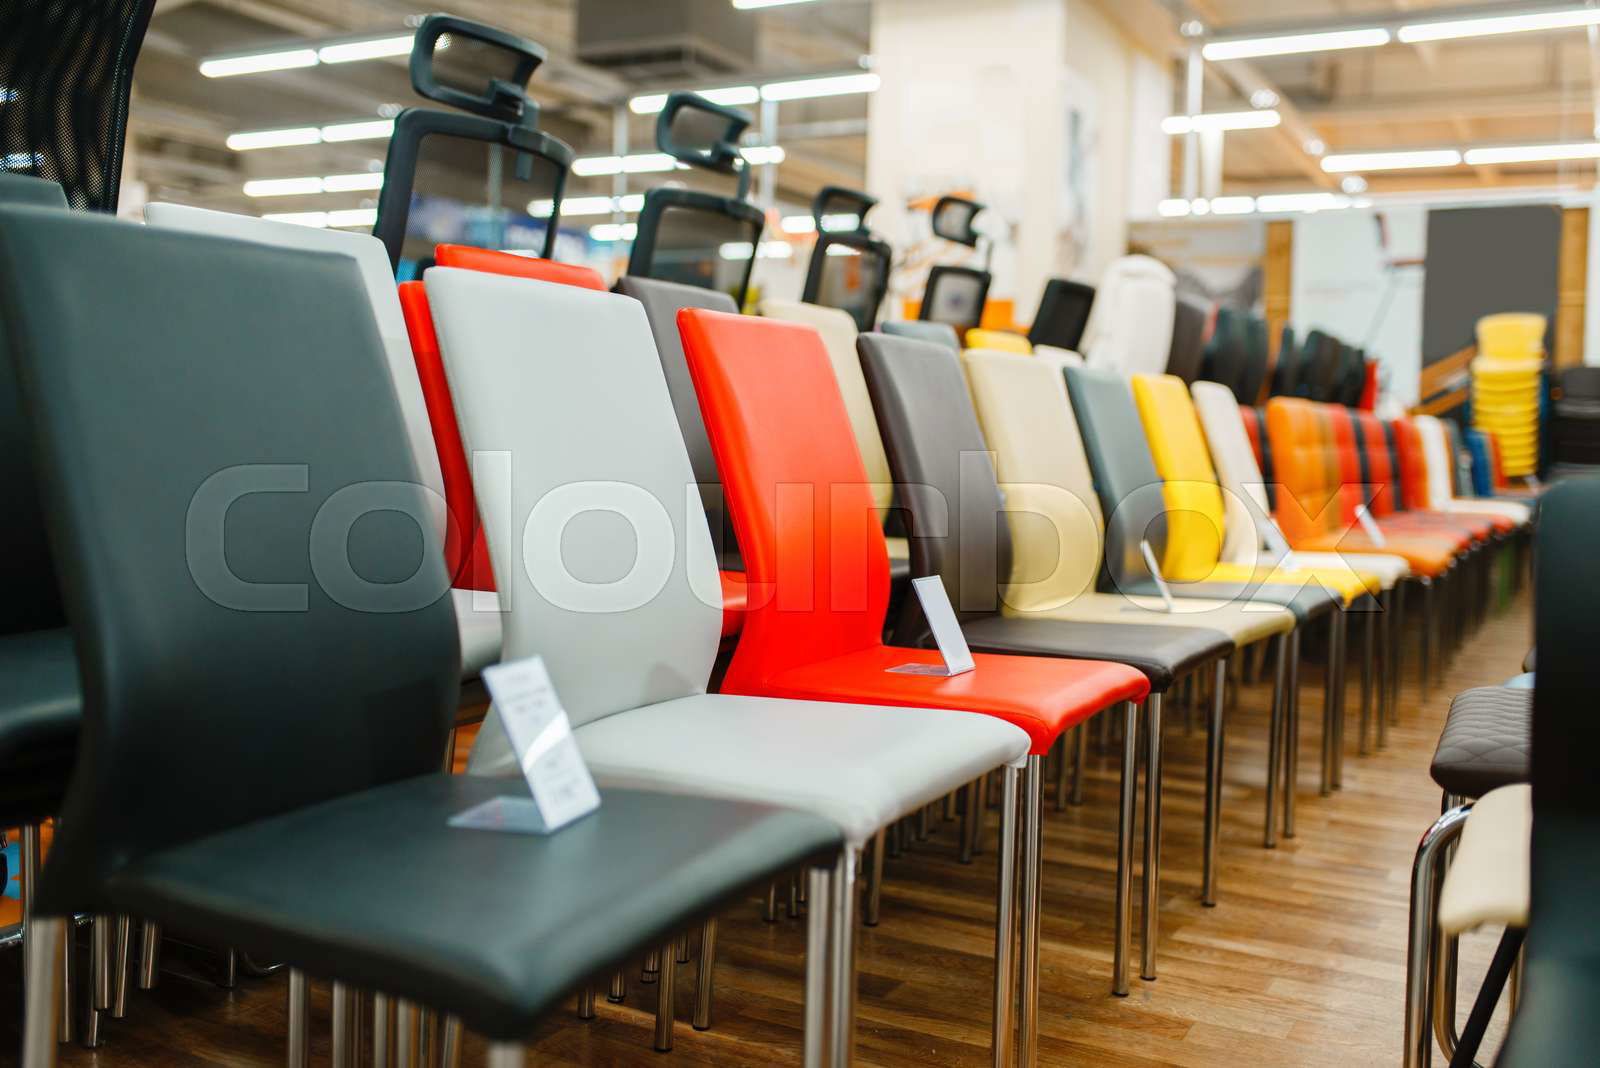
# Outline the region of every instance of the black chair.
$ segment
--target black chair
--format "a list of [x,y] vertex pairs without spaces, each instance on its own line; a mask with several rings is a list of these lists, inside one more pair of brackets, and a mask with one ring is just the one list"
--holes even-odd
[[349,1051],[355,987],[447,1012],[493,1041],[490,1065],[521,1065],[520,1040],[558,999],[630,952],[696,918],[767,875],[838,848],[838,831],[810,817],[756,806],[608,790],[598,811],[549,838],[453,829],[446,821],[472,805],[526,786],[439,772],[457,699],[459,650],[442,555],[431,531],[375,325],[353,260],[16,207],[0,212],[0,304],[15,321],[2,336],[23,385],[46,515],[83,676],[84,728],[71,787],[34,904],[23,1064],[43,1068],[55,1062],[54,981],[65,916],[136,914],[291,965],[290,1061],[306,1063],[306,972],[337,979],[335,1045]]
[[1078,352],[1095,294],[1094,287],[1085,283],[1054,278],[1047,281],[1037,312],[1028,332],[1028,339],[1032,345],[1047,345]]
[[1205,353],[1205,331],[1209,310],[1206,305],[1187,297],[1180,297],[1176,300],[1172,342],[1167,363],[1167,373],[1178,376],[1188,385],[1200,376],[1202,359]]
[[1600,367],[1584,367],[1568,368],[1559,376],[1560,395],[1554,404],[1549,434],[1552,452],[1552,462],[1569,469],[1600,464]]
[[[1236,309],[1224,306],[1218,308],[1215,325],[1211,337],[1205,347],[1200,377],[1228,387],[1242,403],[1247,403],[1240,391],[1248,374],[1248,367],[1251,355],[1243,322],[1244,315]],[[1175,340],[1177,334],[1175,321]]]

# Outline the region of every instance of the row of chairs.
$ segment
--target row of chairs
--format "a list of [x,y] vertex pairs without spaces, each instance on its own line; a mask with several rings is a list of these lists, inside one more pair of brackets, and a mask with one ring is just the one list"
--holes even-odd
[[1265,321],[1257,316],[1228,306],[1217,309],[1215,328],[1208,339],[1198,377],[1225,385],[1243,400],[1253,402],[1263,395],[1297,397],[1355,407],[1373,408],[1376,390],[1376,365],[1367,360],[1365,352],[1321,330],[1312,328],[1298,344],[1292,326],[1283,326],[1275,361],[1271,355],[1269,333]]

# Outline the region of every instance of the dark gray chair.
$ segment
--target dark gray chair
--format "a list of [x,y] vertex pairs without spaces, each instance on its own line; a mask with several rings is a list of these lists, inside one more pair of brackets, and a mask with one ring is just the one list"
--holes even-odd
[[881,332],[888,335],[922,340],[948,347],[951,351],[960,353],[960,340],[953,326],[945,323],[922,320],[885,320],[879,327]]
[[1028,333],[1028,339],[1032,345],[1046,345],[1078,352],[1095,296],[1095,288],[1085,283],[1057,278],[1048,280],[1037,311]]
[[449,828],[449,817],[520,785],[439,773],[458,692],[459,648],[446,575],[354,260],[21,208],[0,211],[0,306],[16,317],[2,337],[23,384],[42,494],[84,680],[84,731],[71,788],[34,904],[23,1064],[41,1068],[55,1061],[54,981],[65,916],[132,913],[291,965],[290,1058],[304,1058],[308,1036],[304,971],[336,979],[336,1046],[350,1049],[353,988],[372,989],[445,1012],[492,1040],[491,1065],[521,1065],[520,1041],[561,997],[627,954],[699,917],[774,871],[835,854],[839,831],[814,817],[758,806],[606,790],[600,810],[549,839]]
[[1200,378],[1202,361],[1205,354],[1205,330],[1209,313],[1207,306],[1191,298],[1181,296],[1176,300],[1172,342],[1166,370],[1189,384]]

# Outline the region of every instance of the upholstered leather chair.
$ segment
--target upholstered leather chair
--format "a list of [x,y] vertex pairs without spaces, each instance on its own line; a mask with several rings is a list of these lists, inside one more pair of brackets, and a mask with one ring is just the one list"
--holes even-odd
[[1241,387],[1247,372],[1250,354],[1244,323],[1244,314],[1239,309],[1223,305],[1217,308],[1213,330],[1204,348],[1200,378],[1222,385],[1239,396],[1241,403],[1249,403],[1254,397],[1244,397]]
[[[441,449],[435,445],[436,426],[419,375],[407,319],[397,295],[386,250],[377,237],[348,231],[316,229],[287,223],[158,202],[145,209],[150,226],[228,237],[281,247],[340,254],[354,259],[360,272],[367,309],[381,340],[392,387],[402,413],[408,449],[428,498],[431,532],[459,554],[452,557],[454,583],[451,594],[460,633],[463,679],[475,678],[483,667],[498,661],[501,642],[501,618],[494,596],[480,591],[493,589],[492,576],[475,573],[461,547],[473,528],[469,483],[464,512],[446,507],[453,493],[441,465]],[[459,502],[462,491],[458,481],[453,492]]]
[[[440,773],[459,686],[459,644],[447,578],[380,337],[355,260],[96,218],[0,211],[0,301],[17,319],[6,354],[21,369],[46,508],[84,678],[84,743],[34,904],[23,1064],[44,1068],[55,1060],[52,984],[67,918],[81,912],[142,915],[301,968],[291,979],[290,1060],[307,1063],[306,971],[336,979],[338,1057],[350,1054],[352,984],[449,1012],[490,1039],[496,1068],[522,1064],[519,1039],[592,973],[707,912],[776,870],[837,850],[839,832],[816,817],[759,806],[607,790],[599,811],[549,840],[451,828],[452,815],[520,786]],[[117,515],[117,538],[106,537],[105,515]]]
[[1046,345],[1059,350],[1078,351],[1095,297],[1095,288],[1085,283],[1053,277],[1047,281],[1035,316],[1028,333],[1028,339],[1033,346]]
[[[940,709],[900,709],[706,692],[721,633],[721,596],[709,531],[646,315],[632,297],[438,267],[424,277],[465,443],[473,452],[506,455],[504,481],[478,488],[491,554],[511,603],[505,629],[507,656],[543,656],[597,783],[608,786],[781,804],[809,811],[839,826],[847,846],[832,870],[834,969],[832,1034],[838,1063],[848,1063],[853,982],[851,950],[857,851],[889,823],[1026,754],[1026,735],[996,719]],[[517,775],[518,766],[496,712],[490,714],[471,755],[472,773]]]
[[885,320],[879,326],[880,331],[889,335],[921,339],[944,345],[957,352],[961,350],[961,341],[953,328],[947,324],[922,320]]
[[[1159,897],[1161,725],[1162,697],[1180,677],[1215,667],[1220,673],[1236,645],[1225,632],[1204,629],[1204,616],[1191,617],[1191,626],[1143,626],[1141,618],[1159,613],[1132,611],[1121,616],[1128,624],[1002,613],[1001,586],[1011,574],[1012,539],[1003,517],[1007,510],[957,357],[937,345],[871,333],[860,338],[861,361],[888,450],[896,483],[905,488],[914,574],[938,576],[949,595],[970,647],[980,651],[1114,661],[1140,669],[1150,682],[1146,708],[1149,741],[1145,884],[1144,978],[1154,978]],[[1203,899],[1210,905],[1215,899],[1215,827],[1220,798],[1220,765],[1208,764]],[[928,645],[932,639],[920,605],[905,605],[891,639],[902,645]],[[1222,687],[1208,718],[1210,751],[1220,757]],[[1123,805],[1131,808],[1135,783],[1130,779],[1123,782]],[[1119,975],[1117,994],[1126,990]]]
[[1210,307],[1190,297],[1178,297],[1176,301],[1171,345],[1165,370],[1187,383],[1195,381],[1200,375],[1205,349],[1207,321],[1210,317]]
[[[1019,1062],[1031,1063],[1037,1016],[1041,760],[1065,730],[1116,703],[1143,701],[1149,687],[1144,675],[1123,665],[976,653],[974,670],[953,677],[891,671],[906,664],[940,665],[937,651],[884,645],[881,638],[889,591],[887,557],[861,460],[825,347],[815,331],[788,323],[687,309],[680,316],[685,350],[743,546],[749,581],[764,594],[758,608],[755,599],[722,686],[728,692],[799,698],[958,708],[1018,724],[1033,739],[1023,783],[1008,775],[1007,802],[1014,805],[1017,785],[1026,787],[1022,808],[1023,948]],[[1126,930],[1128,897],[1122,897],[1118,920]],[[1131,703],[1126,730],[1136,730]]]
[[1470,514],[1504,517],[1520,527],[1531,519],[1531,512],[1527,504],[1511,501],[1482,500],[1457,496],[1455,482],[1456,463],[1455,451],[1443,422],[1435,416],[1417,415],[1414,420],[1421,435],[1426,467],[1426,497],[1429,509],[1439,512]]
[[1171,347],[1175,309],[1175,277],[1168,267],[1150,256],[1128,255],[1111,262],[1096,290],[1080,350],[1091,368],[1110,370],[1126,375],[1138,372],[1160,373],[1164,371]]

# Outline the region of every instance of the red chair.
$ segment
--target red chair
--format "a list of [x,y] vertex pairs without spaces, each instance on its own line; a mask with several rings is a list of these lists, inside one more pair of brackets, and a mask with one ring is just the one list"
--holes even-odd
[[[723,692],[970,711],[1004,719],[1028,731],[1033,744],[1025,773],[1022,1025],[1026,1037],[1036,1016],[1041,760],[1062,732],[1118,702],[1142,702],[1150,688],[1143,673],[1121,664],[1036,657],[975,654],[976,669],[954,677],[896,673],[903,664],[941,665],[937,651],[885,646],[882,637],[889,592],[888,556],[865,471],[827,352],[816,330],[780,321],[684,308],[678,319],[689,366],[753,591],[741,638],[722,685]],[[1119,875],[1131,862],[1132,794],[1124,792]],[[1127,882],[1119,878],[1117,918],[1119,933],[1127,931]]]

